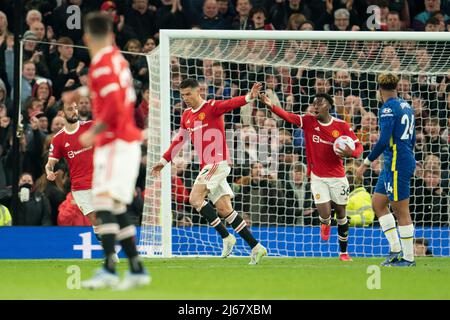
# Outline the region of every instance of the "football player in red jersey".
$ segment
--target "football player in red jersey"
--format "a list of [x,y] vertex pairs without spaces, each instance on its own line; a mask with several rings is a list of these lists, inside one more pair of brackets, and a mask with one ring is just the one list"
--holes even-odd
[[[348,237],[348,222],[346,214],[346,208],[349,192],[349,184],[345,174],[342,158],[347,157],[359,158],[364,149],[351,128],[346,122],[331,116],[329,112],[333,104],[332,97],[325,93],[319,93],[315,97],[311,111],[313,113],[302,116],[288,112],[272,104],[269,98],[264,94],[259,95],[261,102],[273,112],[285,120],[298,126],[304,130],[306,145],[306,153],[308,168],[307,172],[311,179],[311,188],[316,206],[319,212],[319,218],[321,222],[321,237],[324,241],[328,240],[330,235],[331,213],[333,207],[337,215],[338,235],[340,250],[340,261],[352,261],[347,251]],[[337,156],[333,149],[334,141],[341,135],[349,136],[355,143],[355,151],[346,146]]]
[[[92,202],[92,190],[93,156],[93,148],[81,146],[79,139],[82,134],[91,128],[93,121],[80,121],[77,106],[74,102],[70,104],[63,104],[63,111],[65,123],[64,127],[54,135],[50,147],[48,161],[45,167],[48,181],[55,181],[57,173],[54,172],[54,167],[61,158],[66,158],[70,172],[72,196],[80,210],[90,221],[94,229],[94,233],[100,242],[101,238],[98,233],[98,225],[94,208]],[[114,259],[118,262],[119,258],[115,254]]]
[[[229,233],[217,214],[216,209],[221,217],[225,219],[233,228],[247,243],[252,248],[250,264],[257,264],[268,251],[254,238],[243,219],[232,207],[231,199],[234,194],[226,179],[232,169],[229,165],[230,157],[227,146],[224,128],[224,113],[243,106],[257,98],[262,85],[258,83],[254,84],[250,92],[245,96],[241,96],[226,100],[211,100],[205,101],[201,96],[198,80],[193,79],[184,79],[179,86],[182,99],[188,108],[184,110],[181,120],[181,125],[179,133],[174,139],[169,149],[165,152],[160,161],[152,167],[152,174],[157,175],[167,163],[171,161],[178,153],[183,144],[190,138],[201,163],[201,170],[191,191],[189,200],[191,205],[217,230],[223,240],[222,258],[225,258],[230,255],[236,240],[234,236]],[[206,201],[207,196],[213,205]]]
[[[82,282],[82,287],[93,289],[112,287],[123,290],[138,286],[149,284],[151,280],[142,263],[138,254],[135,242],[136,229],[132,224],[126,211],[127,205],[132,202],[141,158],[141,148],[142,132],[136,127],[133,115],[136,99],[132,76],[127,62],[118,49],[114,44],[114,36],[111,18],[103,13],[94,12],[87,15],[85,20],[83,40],[88,47],[91,58],[88,81],[88,88],[83,87],[62,98],[66,101],[87,95],[91,95],[94,124],[80,136],[80,144],[86,148],[95,144],[93,166],[94,166],[92,187],[94,208],[100,221],[99,230],[105,255],[105,264],[91,279]],[[129,260],[130,270],[121,283],[115,269],[114,248],[116,239],[120,242]]]

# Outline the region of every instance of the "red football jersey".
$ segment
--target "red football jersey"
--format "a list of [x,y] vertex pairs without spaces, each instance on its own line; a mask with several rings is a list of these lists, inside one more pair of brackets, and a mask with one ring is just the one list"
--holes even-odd
[[128,63],[116,47],[110,46],[102,49],[93,57],[89,71],[89,89],[91,94],[92,104],[92,109],[94,121],[100,121],[108,125],[107,130],[100,134],[96,140],[96,146],[100,146],[111,142],[116,139],[120,139],[129,142],[141,140],[141,131],[136,127],[134,117],[134,110],[136,99],[133,83],[133,79],[128,66]]
[[334,142],[338,137],[343,135],[348,136],[355,141],[355,149],[352,156],[356,158],[363,152],[363,148],[349,124],[342,120],[332,117],[331,121],[325,124],[318,121],[315,116],[309,114],[301,116],[289,113],[278,107],[273,106],[272,111],[284,119],[298,126],[303,129],[306,143],[306,153],[308,168],[308,176],[312,171],[317,177],[328,178],[338,178],[345,177],[345,170],[343,164],[343,160],[334,152],[333,147]]
[[229,162],[230,158],[224,129],[224,118],[223,114],[237,108],[244,106],[247,102],[245,96],[241,96],[222,101],[218,100],[212,100],[204,101],[200,107],[194,111],[190,108],[186,109],[182,115],[180,129],[179,133],[174,139],[169,149],[164,153],[163,158],[168,162],[170,162],[190,136],[192,142],[201,164],[201,168],[208,164],[218,163],[225,160]]
[[71,187],[73,191],[91,189],[93,168],[93,148],[91,147],[83,148],[79,142],[80,135],[87,131],[92,125],[92,121],[80,121],[76,130],[72,132],[68,132],[65,128],[61,129],[53,138],[50,147],[49,158],[59,160],[64,157],[67,161],[69,166],[71,181]]

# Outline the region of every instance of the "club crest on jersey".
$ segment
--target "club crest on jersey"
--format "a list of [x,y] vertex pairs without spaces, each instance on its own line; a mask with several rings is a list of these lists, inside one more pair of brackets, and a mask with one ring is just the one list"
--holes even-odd
[[332,132],[332,136],[335,138],[339,137],[340,136],[340,132],[337,130],[333,130]]
[[201,112],[198,117],[199,120],[203,121],[204,120],[206,116],[204,112]]

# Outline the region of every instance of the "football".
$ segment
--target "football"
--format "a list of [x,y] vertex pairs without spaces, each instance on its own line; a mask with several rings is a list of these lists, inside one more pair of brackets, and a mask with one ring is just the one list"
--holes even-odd
[[334,152],[338,155],[338,150],[341,149],[345,149],[346,144],[350,149],[355,150],[355,143],[351,137],[347,136],[344,135],[339,137],[334,141],[333,148]]

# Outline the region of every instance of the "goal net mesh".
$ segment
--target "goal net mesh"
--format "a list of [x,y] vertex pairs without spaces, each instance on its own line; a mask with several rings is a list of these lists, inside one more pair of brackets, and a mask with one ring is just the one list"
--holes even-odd
[[[346,174],[351,186],[347,211],[350,220],[349,253],[355,256],[377,256],[387,253],[387,243],[371,208],[371,196],[384,163],[382,157],[374,163],[361,182],[354,178],[355,170],[377,141],[379,134],[378,111],[381,106],[377,91],[377,77],[380,73],[393,72],[400,76],[401,80],[397,88],[400,96],[411,104],[415,112],[417,141],[415,152],[417,167],[411,186],[410,209],[415,224],[418,255],[425,242],[434,255],[449,256],[449,137],[448,133],[450,102],[450,42],[434,41],[363,41],[239,40],[178,39],[170,41],[170,87],[161,86],[160,77],[160,53],[158,48],[146,59],[149,65],[149,132],[145,202],[140,239],[141,254],[148,256],[161,256],[164,243],[162,233],[161,202],[161,184],[171,183],[171,247],[173,255],[220,255],[222,242],[216,231],[189,205],[189,193],[199,172],[198,158],[190,144],[186,144],[180,153],[164,170],[171,170],[171,182],[150,175],[152,165],[157,163],[165,150],[161,150],[161,112],[170,113],[170,130],[167,134],[173,137],[179,128],[184,107],[177,87],[184,78],[198,79],[203,98],[220,100],[246,94],[255,81],[263,82],[263,88],[273,103],[290,112],[306,114],[316,92],[327,92],[333,97],[335,106],[331,114],[349,123],[364,146],[363,157],[344,161]],[[306,174],[305,140],[302,130],[257,106],[255,102],[224,115],[227,142],[233,165],[228,180],[235,194],[233,201],[234,208],[243,216],[255,237],[268,247],[270,256],[334,256],[338,254],[337,228],[333,228],[329,242],[321,241],[318,216]],[[239,256],[250,254],[250,248],[237,236],[238,242],[233,254]],[[170,106],[163,106],[160,102],[162,90],[170,91]]]

